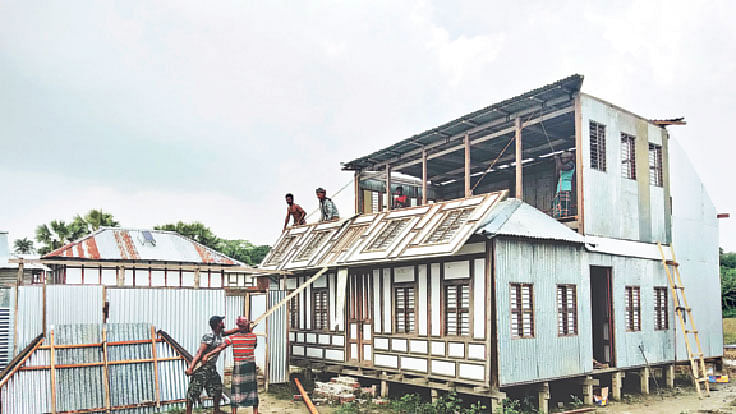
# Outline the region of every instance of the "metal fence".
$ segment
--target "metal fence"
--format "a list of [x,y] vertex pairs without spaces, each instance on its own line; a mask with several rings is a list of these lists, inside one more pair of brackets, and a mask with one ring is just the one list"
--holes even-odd
[[[287,306],[283,306],[275,311],[267,318],[268,344],[268,368],[269,372],[268,379],[269,383],[283,383],[289,381],[287,357],[288,348],[287,345]],[[273,306],[286,297],[287,292],[282,290],[272,290],[268,292],[269,308]]]

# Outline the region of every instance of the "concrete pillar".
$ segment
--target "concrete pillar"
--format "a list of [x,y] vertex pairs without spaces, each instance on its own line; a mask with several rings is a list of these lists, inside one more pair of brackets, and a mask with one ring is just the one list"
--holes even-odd
[[583,401],[585,405],[593,405],[593,387],[596,382],[593,378],[589,376],[584,379],[582,387]]
[[613,400],[620,401],[621,399],[621,391],[623,379],[624,377],[624,373],[619,371],[612,374],[611,385],[611,395]]
[[649,378],[650,374],[649,369],[648,367],[644,367],[639,370],[640,383],[640,390],[641,394],[649,394]]
[[672,388],[674,387],[674,364],[672,365],[668,365],[663,368],[663,371],[665,379],[665,383],[667,387]]
[[380,392],[380,396],[383,398],[387,398],[388,396],[388,391],[389,389],[388,382],[384,380],[381,381]]
[[489,408],[491,413],[495,413],[502,412],[502,399],[491,397],[490,400],[490,404]]
[[543,382],[540,386],[538,390],[538,409],[539,413],[544,414],[549,413],[549,401],[550,397],[549,386],[548,382]]
[[439,394],[437,390],[435,389],[431,389],[431,399],[433,403],[437,401],[439,398]]

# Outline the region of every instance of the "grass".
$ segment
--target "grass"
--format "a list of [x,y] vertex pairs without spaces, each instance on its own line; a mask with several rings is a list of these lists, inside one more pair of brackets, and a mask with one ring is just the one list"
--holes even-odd
[[736,344],[736,318],[723,318],[723,336],[724,344]]

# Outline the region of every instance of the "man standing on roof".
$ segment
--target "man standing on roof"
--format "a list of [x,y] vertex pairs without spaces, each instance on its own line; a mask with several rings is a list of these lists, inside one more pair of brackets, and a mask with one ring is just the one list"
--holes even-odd
[[569,217],[573,215],[571,207],[572,201],[572,195],[573,183],[575,172],[575,163],[573,153],[569,151],[565,151],[560,154],[555,156],[556,170],[556,174],[558,178],[558,182],[552,208],[554,218]]
[[316,191],[317,197],[319,202],[319,206],[321,214],[320,222],[324,222],[335,221],[339,219],[339,213],[337,208],[335,204],[331,199],[326,197],[326,189],[319,187]]
[[[225,412],[219,409],[222,395],[222,383],[216,367],[217,355],[208,359],[201,358],[218,347],[223,343],[222,335],[229,335],[232,331],[224,332],[224,317],[218,316],[212,316],[209,321],[211,331],[203,335],[200,347],[190,363],[185,373],[190,377],[190,382],[187,393],[186,413],[191,414],[194,402],[201,402],[200,398],[203,388],[206,389],[208,395],[213,399],[214,413],[219,414],[225,414]],[[195,369],[195,367],[200,360],[203,364]]]
[[285,198],[287,205],[287,213],[284,226],[284,230],[288,225],[290,216],[293,216],[293,226],[301,225],[305,225],[305,221],[306,213],[300,205],[294,203],[294,196],[290,193],[285,194]]
[[257,345],[257,336],[253,333],[250,321],[246,317],[237,317],[236,324],[239,331],[227,338],[223,343],[203,357],[203,360],[208,360],[212,357],[216,358],[218,354],[228,346],[232,346],[234,361],[230,399],[232,414],[236,414],[238,407],[253,407],[253,414],[257,414],[258,410],[257,375],[254,355],[254,351]]

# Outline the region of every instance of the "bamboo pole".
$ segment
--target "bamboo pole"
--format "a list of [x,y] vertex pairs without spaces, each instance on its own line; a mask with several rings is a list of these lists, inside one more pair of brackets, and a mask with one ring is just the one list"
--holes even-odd
[[154,367],[155,388],[156,396],[156,405],[157,409],[161,409],[160,387],[159,374],[158,370],[157,347],[157,337],[155,327],[151,325],[151,335],[152,355]]
[[522,163],[523,159],[522,152],[522,138],[521,121],[518,117],[515,122],[515,179],[516,183],[515,192],[515,197],[523,202],[523,176]]
[[51,328],[49,337],[50,349],[50,374],[51,396],[51,414],[57,414],[56,403],[56,368],[55,343],[54,330]]
[[43,337],[36,345],[36,346],[31,349],[16,365],[0,382],[0,388],[2,388],[17,371],[22,370],[23,365],[37,349],[39,349],[44,340]]
[[107,326],[103,323],[102,332],[102,344],[103,368],[104,385],[105,397],[105,413],[111,413],[111,397],[110,393],[109,372],[108,361],[107,338]]

